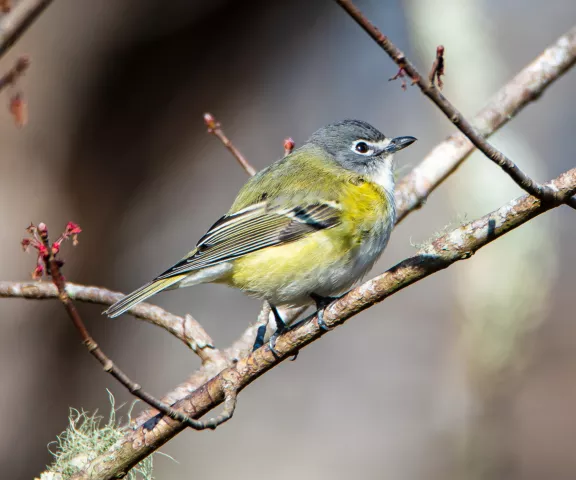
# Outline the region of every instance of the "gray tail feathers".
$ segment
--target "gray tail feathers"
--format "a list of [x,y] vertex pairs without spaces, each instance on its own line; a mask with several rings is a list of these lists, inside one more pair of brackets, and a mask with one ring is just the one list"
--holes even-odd
[[166,279],[155,280],[141,287],[123,298],[104,311],[103,314],[107,315],[112,318],[114,318],[120,315],[146,299],[161,291],[166,289],[182,280],[187,275],[177,275]]

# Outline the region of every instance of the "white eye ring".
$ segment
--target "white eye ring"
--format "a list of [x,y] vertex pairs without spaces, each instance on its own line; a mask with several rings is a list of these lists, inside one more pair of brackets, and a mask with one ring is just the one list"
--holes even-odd
[[365,156],[371,156],[374,154],[375,150],[373,145],[364,140],[357,140],[352,144],[351,149],[354,153]]

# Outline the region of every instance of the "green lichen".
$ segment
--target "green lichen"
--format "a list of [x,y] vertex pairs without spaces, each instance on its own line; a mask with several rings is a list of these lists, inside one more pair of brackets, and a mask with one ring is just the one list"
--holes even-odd
[[[79,473],[93,460],[111,450],[127,434],[135,401],[127,412],[127,425],[121,425],[122,419],[117,417],[117,412],[122,406],[116,409],[114,396],[108,391],[111,408],[106,424],[103,417],[96,412],[91,414],[85,411],[70,407],[69,424],[65,431],[58,435],[56,441],[50,443],[48,447],[50,452],[54,456],[54,461],[40,477],[40,480],[63,480]],[[153,480],[153,456],[150,455],[134,467],[125,477],[129,480]]]

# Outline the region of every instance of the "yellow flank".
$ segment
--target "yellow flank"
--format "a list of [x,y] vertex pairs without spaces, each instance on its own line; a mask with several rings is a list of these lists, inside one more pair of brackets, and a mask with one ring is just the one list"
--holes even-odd
[[247,293],[262,297],[266,292],[276,290],[282,286],[294,283],[306,284],[309,277],[310,281],[317,276],[318,265],[324,265],[339,261],[347,251],[343,244],[342,239],[335,240],[333,233],[334,229],[317,232],[297,241],[276,247],[271,247],[251,253],[234,261],[233,269],[226,283],[232,286],[243,290]]
[[381,234],[382,221],[390,216],[389,210],[390,205],[383,188],[371,182],[367,182],[358,175],[353,175],[340,182],[341,223],[333,228],[316,232],[296,241],[283,245],[263,249],[246,255],[234,261],[232,270],[227,277],[222,279],[224,283],[259,297],[265,296],[265,292],[283,289],[288,285],[315,283],[322,269],[328,271],[330,265],[345,265],[354,257],[358,247],[368,236]]

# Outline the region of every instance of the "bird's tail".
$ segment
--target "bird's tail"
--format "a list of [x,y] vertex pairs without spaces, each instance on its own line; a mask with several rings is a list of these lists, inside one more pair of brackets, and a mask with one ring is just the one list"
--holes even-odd
[[143,286],[131,293],[127,295],[102,313],[112,318],[116,317],[120,315],[146,299],[159,292],[164,290],[181,281],[187,275],[176,275],[176,276],[164,279],[155,280]]

